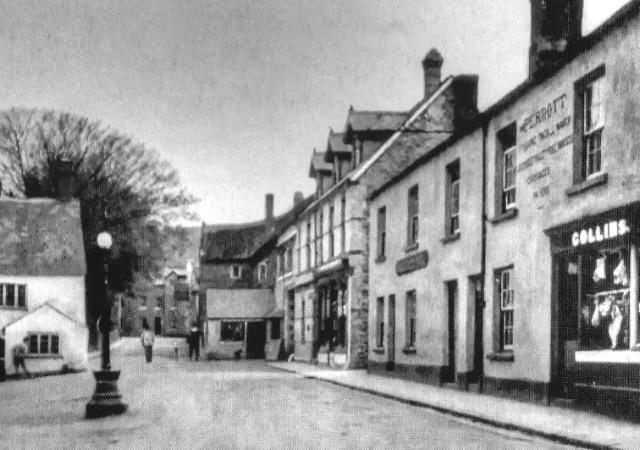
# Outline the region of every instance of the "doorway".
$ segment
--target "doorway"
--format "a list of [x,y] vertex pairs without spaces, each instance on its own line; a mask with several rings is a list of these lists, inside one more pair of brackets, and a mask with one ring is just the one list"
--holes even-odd
[[386,352],[387,356],[386,370],[390,371],[394,370],[395,366],[395,299],[395,295],[389,295],[388,308],[388,315],[387,338],[386,340],[387,344]]
[[260,322],[247,322],[246,349],[246,355],[247,359],[260,359],[265,357],[266,330],[265,321]]
[[483,338],[484,314],[485,304],[481,279],[478,275],[470,279],[470,287],[473,294],[474,306],[474,323],[473,346],[474,353],[473,362],[473,369],[470,374],[469,383],[479,383],[483,375],[483,363],[484,359]]
[[154,333],[157,335],[161,335],[162,333],[162,318],[160,317],[155,317],[154,326]]
[[447,383],[451,383],[455,382],[456,376],[456,322],[455,318],[458,292],[457,281],[451,281],[446,283],[447,301],[447,317],[448,339],[448,363],[443,373],[443,382]]

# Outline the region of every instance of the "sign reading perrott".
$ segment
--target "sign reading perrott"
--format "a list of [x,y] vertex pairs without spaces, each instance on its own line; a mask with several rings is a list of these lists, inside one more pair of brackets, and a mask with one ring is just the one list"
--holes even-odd
[[577,247],[613,239],[628,234],[631,230],[626,219],[618,219],[603,224],[573,232],[571,238],[572,246]]
[[411,272],[426,267],[428,263],[428,253],[426,250],[407,257],[400,260],[396,263],[396,273],[400,275]]

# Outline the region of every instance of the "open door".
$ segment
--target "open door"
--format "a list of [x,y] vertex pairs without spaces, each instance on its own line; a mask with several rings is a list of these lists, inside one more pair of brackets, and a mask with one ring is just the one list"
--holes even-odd
[[484,314],[485,304],[481,280],[480,277],[473,277],[470,281],[470,285],[474,298],[474,323],[473,346],[474,353],[473,362],[473,369],[471,372],[469,380],[470,383],[478,383],[482,380],[483,372],[484,355],[483,340]]
[[162,318],[160,317],[155,317],[154,326],[154,333],[159,336],[160,335],[162,334]]
[[264,321],[260,322],[247,322],[246,347],[246,355],[247,359],[259,359],[265,357],[266,329],[266,325]]
[[446,383],[453,383],[456,379],[456,339],[457,335],[456,330],[456,308],[458,292],[457,281],[451,281],[446,283],[447,299],[447,311],[448,347],[448,364],[443,372],[442,381]]

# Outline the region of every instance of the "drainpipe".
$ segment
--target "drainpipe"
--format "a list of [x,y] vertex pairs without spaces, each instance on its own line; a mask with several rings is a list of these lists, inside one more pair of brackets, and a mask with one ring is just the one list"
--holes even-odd
[[[481,265],[480,286],[482,294],[483,308],[483,317],[486,304],[485,279],[486,277],[486,246],[487,224],[487,150],[488,128],[489,119],[482,118],[482,195],[481,252]],[[479,375],[479,390],[482,394],[484,390],[484,361],[482,365],[483,369]],[[483,341],[482,345],[483,352],[482,356],[483,360],[485,351]],[[484,329],[481,334],[484,340]],[[483,320],[482,326],[484,328],[485,320]]]

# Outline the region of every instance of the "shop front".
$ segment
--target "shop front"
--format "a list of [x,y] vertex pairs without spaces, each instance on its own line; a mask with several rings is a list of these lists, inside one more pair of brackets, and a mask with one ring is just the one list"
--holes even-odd
[[318,363],[333,366],[344,366],[347,362],[346,327],[347,307],[348,303],[347,292],[347,274],[341,260],[336,270],[328,271],[316,277],[315,284],[315,290],[317,299],[315,316],[318,317],[316,352],[315,356]]
[[551,243],[553,271],[553,300],[552,391],[555,397],[574,399],[577,404],[587,404],[614,414],[627,412],[639,408],[640,402],[640,355],[638,319],[639,284],[638,245],[640,241],[640,203],[635,203],[596,215],[587,217],[547,230]]

